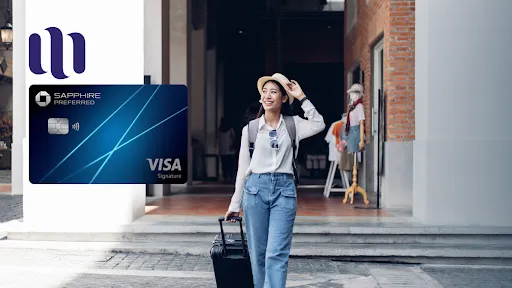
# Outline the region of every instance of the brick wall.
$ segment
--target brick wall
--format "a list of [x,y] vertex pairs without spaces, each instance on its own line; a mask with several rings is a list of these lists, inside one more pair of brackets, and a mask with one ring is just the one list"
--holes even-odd
[[[345,34],[345,49],[345,87],[347,87],[347,76],[358,60],[365,75],[365,96],[364,101],[366,118],[370,120],[370,108],[372,70],[371,72],[372,56],[371,49],[374,44],[383,37],[384,41],[384,90],[386,97],[386,125],[388,141],[413,141],[415,132],[414,113],[415,109],[414,102],[414,66],[415,0],[368,0],[357,0],[357,22],[350,32]],[[367,120],[366,133],[370,132],[371,122]],[[347,10],[347,0],[345,6]]]

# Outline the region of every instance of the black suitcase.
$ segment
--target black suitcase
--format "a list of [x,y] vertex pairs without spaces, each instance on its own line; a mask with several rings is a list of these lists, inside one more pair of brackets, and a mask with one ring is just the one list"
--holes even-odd
[[219,220],[221,231],[214,239],[210,254],[212,260],[215,277],[218,288],[254,288],[250,259],[242,225],[242,217],[231,217],[227,220],[236,220],[240,225],[240,234],[225,234],[223,227],[224,217],[220,217]]

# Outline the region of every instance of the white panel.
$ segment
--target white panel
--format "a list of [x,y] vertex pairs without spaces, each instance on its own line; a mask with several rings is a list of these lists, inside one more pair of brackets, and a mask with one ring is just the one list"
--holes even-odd
[[[64,72],[70,77],[63,80],[55,79],[50,72],[40,75],[33,74],[28,68],[28,49],[25,49],[25,95],[15,95],[15,97],[27,97],[29,86],[33,84],[142,84],[144,72],[144,9],[143,0],[98,0],[80,1],[58,0],[25,0],[25,40],[27,46],[29,36],[33,33],[37,33],[41,36],[42,48],[42,66],[44,70],[50,71],[50,38],[46,28],[54,26],[59,28],[64,35]],[[28,137],[23,145],[24,213],[24,221],[27,227],[68,227],[75,226],[92,228],[107,225],[127,224],[144,214],[145,185],[33,185],[28,181]],[[81,33],[86,38],[86,71],[81,74],[74,73],[72,55],[73,47],[71,38],[65,35],[73,32]],[[32,100],[28,97],[23,111],[16,110],[13,114],[26,112],[24,117],[28,117],[28,101]],[[27,129],[28,136],[28,118],[25,118]],[[23,77],[21,73],[15,77]]]
[[425,223],[432,224],[465,225],[512,226],[512,194],[510,190],[510,172],[512,168],[512,132],[510,128],[512,99],[509,84],[512,77],[512,59],[510,55],[512,36],[510,32],[512,1],[444,0],[417,0],[416,5],[416,135],[414,150],[414,215]]
[[144,59],[145,65],[144,70],[146,75],[151,75],[151,84],[162,84],[162,0],[144,0],[144,15],[145,19],[144,30],[144,43],[145,55]]

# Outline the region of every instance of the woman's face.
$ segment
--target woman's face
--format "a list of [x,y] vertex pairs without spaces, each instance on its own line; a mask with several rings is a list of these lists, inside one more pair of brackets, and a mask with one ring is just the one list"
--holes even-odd
[[279,87],[276,83],[268,81],[262,88],[261,101],[262,105],[266,111],[272,111],[276,110],[280,111],[282,105],[287,99],[286,95],[282,94]]

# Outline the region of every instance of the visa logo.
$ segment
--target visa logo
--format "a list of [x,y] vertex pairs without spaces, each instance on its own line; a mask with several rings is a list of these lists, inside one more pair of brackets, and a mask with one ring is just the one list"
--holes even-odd
[[181,171],[181,167],[180,160],[177,158],[173,160],[173,159],[169,158],[163,159],[165,158],[158,158],[154,159],[146,158],[146,160],[148,160],[150,168],[153,171],[157,170],[160,171],[174,171],[176,170]]

